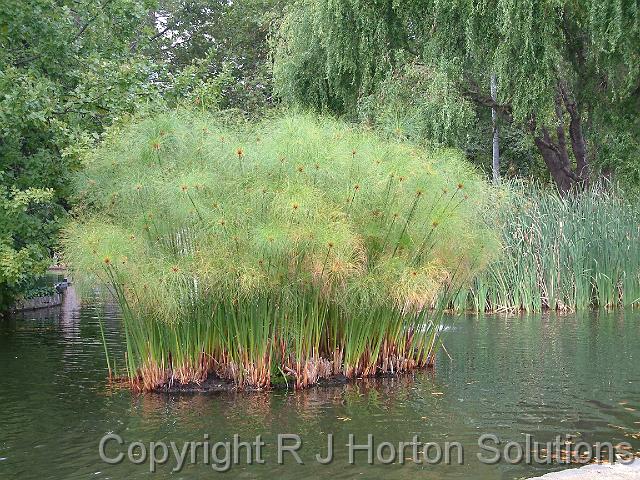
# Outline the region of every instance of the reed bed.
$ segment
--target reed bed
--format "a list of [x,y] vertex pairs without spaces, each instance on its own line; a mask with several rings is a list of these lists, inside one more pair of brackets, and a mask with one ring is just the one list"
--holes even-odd
[[214,118],[174,112],[115,129],[101,147],[88,157],[85,171],[76,179],[76,220],[64,232],[65,257],[78,279],[106,284],[121,307],[126,341],[126,373],[134,389],[151,390],[176,384],[201,383],[211,374],[235,382],[238,388],[265,389],[281,381],[300,389],[337,374],[352,378],[388,372],[403,372],[433,364],[440,341],[442,313],[454,294],[488,262],[497,249],[497,240],[482,218],[490,197],[487,186],[456,151],[427,151],[409,143],[385,141],[364,130],[336,121],[303,114],[286,115],[240,129],[227,127]]
[[523,311],[532,312],[546,310],[572,311],[595,307],[606,308],[637,305],[640,299],[640,205],[635,199],[625,196],[611,185],[597,184],[586,191],[561,197],[550,191],[528,184],[514,184],[494,193],[496,210],[491,215],[501,233],[502,253],[474,280],[472,289],[460,292],[454,302],[457,308],[472,308],[478,311]]

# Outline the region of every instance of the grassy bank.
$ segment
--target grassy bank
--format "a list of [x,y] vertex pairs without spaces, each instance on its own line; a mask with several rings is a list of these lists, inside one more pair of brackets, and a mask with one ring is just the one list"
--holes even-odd
[[408,143],[383,141],[374,135],[339,122],[302,115],[284,116],[240,131],[224,127],[213,119],[173,113],[113,131],[110,139],[88,159],[85,171],[76,181],[77,201],[76,220],[65,232],[66,261],[90,283],[97,281],[109,284],[122,309],[127,343],[126,370],[134,386],[147,390],[171,383],[199,382],[212,373],[235,382],[240,387],[265,388],[280,380],[303,387],[335,374],[352,377],[407,370],[432,364],[438,347],[442,311],[454,292],[480,269],[497,249],[497,242],[482,219],[489,197],[486,186],[456,151],[428,152]]
[[509,311],[574,310],[595,307],[610,307],[636,305],[640,299],[640,203],[627,199],[613,188],[597,185],[584,192],[560,197],[555,193],[529,185],[513,185],[496,194],[494,223],[501,234],[502,252],[477,278],[469,291],[461,292],[455,302],[458,308],[469,308],[479,311]]

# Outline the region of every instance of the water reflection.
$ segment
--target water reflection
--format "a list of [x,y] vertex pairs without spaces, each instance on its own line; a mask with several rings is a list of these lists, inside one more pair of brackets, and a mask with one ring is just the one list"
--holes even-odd
[[[474,459],[480,433],[494,433],[506,440],[521,440],[527,432],[543,443],[558,435],[574,434],[587,441],[631,442],[637,450],[640,427],[640,373],[636,367],[640,353],[640,325],[637,312],[598,313],[568,316],[458,317],[445,340],[452,360],[442,356],[435,371],[384,379],[363,379],[354,384],[316,388],[296,393],[284,390],[270,392],[166,395],[162,394],[132,395],[128,390],[108,386],[98,323],[99,314],[104,318],[110,353],[122,358],[122,338],[117,310],[71,300],[58,311],[42,316],[33,313],[0,324],[0,374],[4,380],[0,395],[0,475],[4,478],[140,478],[149,476],[148,465],[105,465],[98,460],[98,440],[107,432],[116,432],[127,441],[198,441],[208,434],[212,441],[231,439],[235,433],[247,440],[261,434],[269,448],[274,446],[278,433],[295,433],[302,436],[304,465],[277,465],[273,449],[267,449],[267,464],[233,467],[230,478],[362,478],[510,479],[543,473],[555,467],[498,464],[494,466],[481,465]],[[416,434],[424,441],[458,441],[465,447],[465,465],[448,467],[441,465],[368,465],[365,457],[357,457],[357,465],[348,465],[345,446],[349,432],[364,442],[370,432],[378,442],[407,442]],[[160,469],[157,478],[209,478],[212,468],[198,463],[172,476],[170,464]],[[335,435],[336,455],[332,465],[318,465],[314,460],[315,453],[325,453],[329,433]]]

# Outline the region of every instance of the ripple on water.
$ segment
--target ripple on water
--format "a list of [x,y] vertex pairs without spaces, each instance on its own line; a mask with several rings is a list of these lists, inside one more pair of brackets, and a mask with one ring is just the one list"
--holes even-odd
[[[640,356],[640,315],[634,312],[580,316],[481,317],[457,318],[444,337],[451,360],[442,355],[434,372],[421,372],[396,378],[367,380],[334,388],[319,388],[298,392],[235,393],[212,395],[175,395],[153,394],[136,396],[127,391],[107,389],[105,365],[96,308],[90,304],[66,319],[59,315],[0,323],[0,373],[3,379],[0,424],[0,473],[15,478],[146,478],[148,465],[105,466],[97,458],[97,442],[107,432],[116,432],[129,441],[201,440],[206,433],[213,439],[229,439],[236,433],[247,439],[262,434],[272,445],[277,433],[300,433],[311,452],[324,447],[327,432],[336,434],[336,444],[344,445],[349,432],[363,439],[371,432],[378,441],[409,441],[414,434],[426,441],[460,441],[472,457],[480,433],[495,433],[506,440],[521,440],[524,433],[532,433],[542,442],[560,434],[578,434],[590,441],[629,441],[628,433],[640,430],[637,360]],[[341,478],[365,477],[409,479],[428,472],[424,466],[411,465],[384,467],[362,463],[347,468],[345,454],[341,451],[333,465],[322,467],[308,461],[303,469],[272,464],[234,469],[232,478],[298,478],[302,475]],[[527,465],[480,467],[471,459],[467,465],[457,467],[429,466],[429,479],[471,478],[480,480],[538,475],[545,472]],[[122,358],[122,337],[117,311],[110,309],[103,315],[110,355]],[[184,478],[208,478],[212,469],[194,465],[185,470]]]

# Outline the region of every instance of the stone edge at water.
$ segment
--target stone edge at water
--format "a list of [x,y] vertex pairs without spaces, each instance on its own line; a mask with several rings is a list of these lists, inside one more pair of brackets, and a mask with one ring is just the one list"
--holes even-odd
[[557,472],[549,473],[539,477],[533,477],[528,480],[624,480],[640,480],[640,460],[636,460],[629,464],[615,463],[617,464],[589,465],[574,469],[569,469]]
[[36,310],[55,307],[62,305],[62,295],[58,293],[56,294],[41,296],[18,301],[12,308],[12,311],[17,312]]

